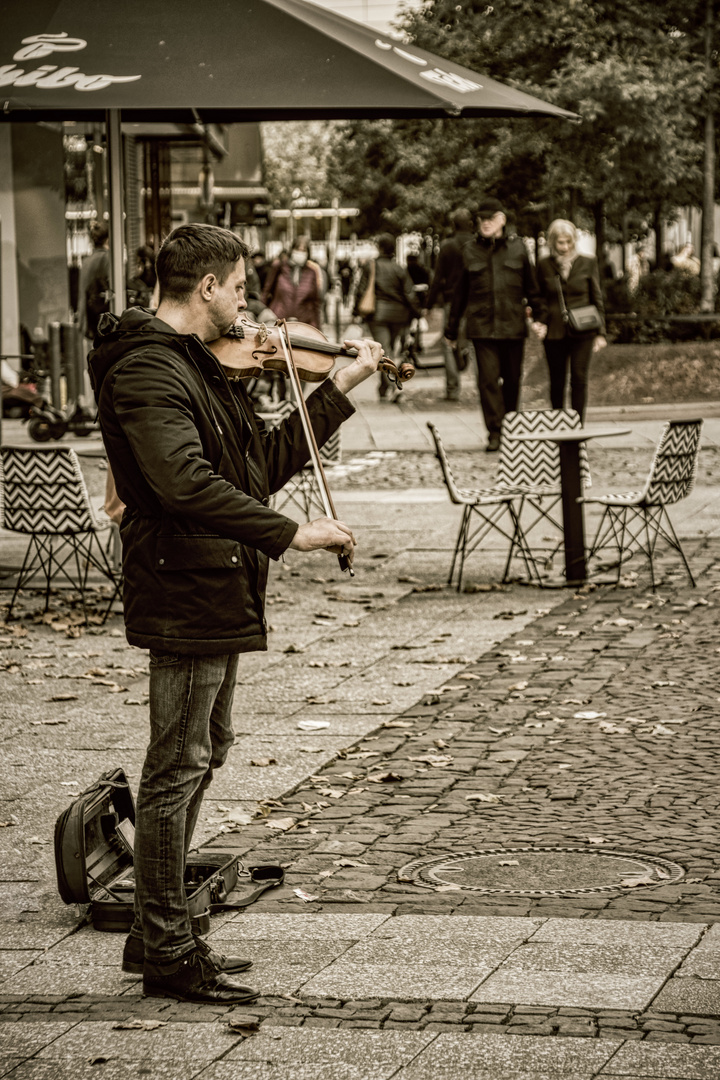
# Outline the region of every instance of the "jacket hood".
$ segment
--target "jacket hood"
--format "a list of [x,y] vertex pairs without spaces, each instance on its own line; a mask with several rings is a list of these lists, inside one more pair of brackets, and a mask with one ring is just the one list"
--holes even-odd
[[144,308],[128,308],[120,317],[106,312],[100,317],[96,346],[88,356],[88,366],[94,392],[97,399],[104,380],[113,367],[130,352],[138,348],[154,344],[162,345],[184,354],[185,343],[192,339],[192,335],[179,335],[166,323]]

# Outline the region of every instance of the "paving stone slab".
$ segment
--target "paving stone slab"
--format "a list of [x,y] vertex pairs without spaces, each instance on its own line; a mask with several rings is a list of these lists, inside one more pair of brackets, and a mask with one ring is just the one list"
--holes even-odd
[[59,942],[47,951],[46,956],[47,961],[53,963],[65,962],[75,966],[81,962],[94,966],[120,968],[126,935],[122,933],[99,932],[91,926],[87,926]]
[[652,947],[689,948],[698,942],[704,929],[702,924],[675,923],[665,922],[640,923],[636,920],[613,919],[606,921],[596,919],[584,920],[561,918],[547,918],[533,936],[533,941],[551,941],[603,945],[615,945],[625,942],[634,945],[644,944]]
[[369,1062],[373,1067],[391,1065],[397,1068],[408,1063],[437,1037],[432,1033],[387,1031],[328,1030],[311,1028],[274,1028],[270,1034],[261,1030],[260,1034],[244,1041],[232,1048],[225,1058],[227,1062],[234,1061],[296,1065],[302,1063],[344,1065],[363,1067]]
[[302,996],[323,995],[348,1000],[374,997],[389,998],[400,1001],[453,1000],[466,1000],[494,965],[488,964],[477,967],[435,964],[430,967],[425,963],[403,964],[400,969],[393,964],[350,964],[340,959],[302,986]]
[[398,1080],[433,1080],[437,1077],[447,1078],[465,1076],[494,1080],[517,1080],[521,1077],[545,1076],[567,1080],[567,1076],[578,1076],[590,1079],[611,1057],[616,1048],[612,1042],[563,1040],[557,1040],[534,1036],[499,1036],[492,1034],[459,1035],[441,1033],[432,1044],[398,1075]]
[[51,892],[46,882],[0,882],[0,940],[6,949],[44,948],[52,945],[74,931],[78,921],[73,908],[64,904],[57,893],[55,882]]
[[388,1080],[396,1075],[397,1066],[393,1063],[382,1065],[371,1062],[359,1065],[353,1065],[346,1062],[334,1063],[323,1062],[301,1063],[293,1062],[291,1078],[286,1063],[275,1065],[257,1062],[226,1061],[214,1064],[197,1076],[196,1080]]
[[[550,1073],[524,1070],[508,1072],[501,1062],[496,1071],[492,1067],[482,1073],[482,1080],[592,1080],[595,1074],[589,1069],[582,1072],[574,1071],[558,1073],[554,1071]],[[458,1066],[434,1066],[426,1070],[419,1064],[406,1069],[402,1069],[395,1074],[392,1080],[458,1080]]]
[[187,1065],[194,1063],[197,1070],[234,1047],[240,1038],[223,1024],[174,1022],[153,1030],[119,1030],[114,1027],[115,1021],[83,1021],[43,1048],[37,1056],[41,1060],[61,1060],[105,1056],[111,1051],[113,1058],[128,1061],[171,1061]]
[[495,944],[508,941],[519,941],[531,938],[545,920],[535,919],[483,916],[443,915],[422,915],[408,914],[386,920],[372,933],[375,938],[395,938],[429,940],[442,937],[478,944]]
[[355,945],[355,941],[326,938],[319,940],[300,938],[253,940],[246,938],[241,940],[214,935],[206,939],[215,951],[226,954],[236,954],[241,951],[242,955],[253,961],[253,973],[260,970],[262,964],[295,966],[304,964],[310,971],[319,971],[341,956],[347,955],[348,951]]
[[[389,919],[387,914],[358,914],[303,912],[298,914],[245,913],[235,916],[221,926],[222,938],[232,938],[236,944],[239,938],[253,941],[266,940],[307,939],[321,941],[329,938],[343,940],[356,940],[367,936]],[[219,930],[210,934],[208,940],[212,941]]]
[[689,954],[681,966],[675,973],[675,978],[694,976],[708,980],[720,980],[720,948],[703,949],[701,944]]
[[661,1078],[676,1078],[680,1080],[716,1080],[720,1073],[720,1047],[707,1047],[652,1043],[640,1043],[628,1042],[622,1046],[600,1072],[599,1077],[609,1076],[626,1077],[630,1080],[639,1080],[644,1077]]
[[714,1016],[720,1015],[720,979],[711,980],[694,977],[672,978],[662,989],[653,1002],[653,1010],[690,1014],[704,1014]]
[[31,1056],[63,1036],[73,1026],[59,1020],[41,1024],[22,1021],[18,1021],[11,1024],[0,1024],[0,1061],[4,1061],[8,1055],[23,1056]]
[[11,1073],[14,1069],[24,1061],[26,1057],[13,1055],[12,1054],[4,1057],[4,1059],[0,1060],[0,1077],[4,1077]]
[[118,1060],[110,1043],[100,1056],[107,1059],[92,1066],[87,1060],[52,1061],[35,1059],[26,1061],[8,1074],[8,1080],[101,1080],[135,1080],[146,1075],[150,1080],[192,1080],[197,1074],[198,1065],[196,1061],[174,1059],[167,1061],[153,1060],[149,1069],[147,1059]]
[[121,972],[119,966],[111,966],[65,961],[57,963],[47,960],[37,962],[8,978],[0,986],[1,992],[7,994],[51,994],[56,995],[82,993],[123,994],[130,985],[136,985],[140,978]]
[[545,971],[551,974],[558,972],[595,973],[603,975],[634,976],[640,971],[645,976],[669,976],[685,956],[685,950],[656,948],[640,945],[601,945],[538,943],[534,941],[517,947],[502,966],[498,974],[525,972],[529,973]]
[[622,976],[594,974],[569,974],[558,972],[533,973],[500,971],[490,976],[470,997],[470,1001],[571,1007],[593,1009],[641,1010],[647,1008],[663,984],[664,977]]
[[517,946],[514,942],[503,946],[481,945],[476,942],[465,942],[460,939],[405,939],[396,937],[377,940],[372,937],[351,946],[338,962],[344,965],[377,966],[385,967],[389,964],[396,964],[404,969],[425,964],[443,967],[454,965],[458,971],[488,974],[500,965]]
[[0,986],[3,981],[25,968],[39,957],[43,955],[42,951],[24,950],[2,950],[0,953]]

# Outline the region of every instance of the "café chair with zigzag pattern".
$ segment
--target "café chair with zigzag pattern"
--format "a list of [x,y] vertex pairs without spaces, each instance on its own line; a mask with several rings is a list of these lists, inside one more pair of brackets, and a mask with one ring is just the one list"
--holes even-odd
[[[452,584],[457,570],[457,592],[461,590],[466,560],[479,546],[490,532],[497,532],[510,543],[502,581],[507,582],[513,557],[517,555],[522,557],[529,581],[538,580],[539,576],[520,522],[523,494],[518,488],[501,482],[491,488],[477,489],[460,488],[456,483],[449,460],[440,435],[434,424],[428,422],[427,426],[432,436],[446,487],[452,503],[463,507],[462,515],[447,583]],[[504,521],[507,515],[509,522]]]
[[603,512],[588,555],[588,560],[603,549],[612,548],[617,552],[617,579],[619,583],[623,565],[636,550],[648,557],[653,591],[656,587],[654,564],[655,548],[660,538],[679,553],[692,585],[696,583],[667,511],[667,506],[681,501],[689,495],[694,485],[698,463],[702,420],[669,421],[665,426],[658,442],[645,486],[639,491],[584,497],[581,502],[603,506]]
[[[551,549],[540,550],[537,544],[533,544],[533,558],[548,570],[563,542],[563,521],[555,513],[562,496],[560,452],[556,442],[527,439],[534,433],[582,428],[580,413],[570,409],[544,409],[511,412],[503,417],[498,468],[498,482],[523,493],[524,530],[526,537],[539,525],[549,525],[557,537]],[[591,486],[587,449],[584,443],[579,446],[581,486],[586,489]]]
[[49,607],[51,584],[55,579],[63,580],[79,591],[86,624],[89,620],[86,599],[90,571],[95,570],[114,587],[102,619],[104,623],[119,592],[121,579],[113,570],[98,534],[109,528],[117,528],[111,521],[101,522],[95,516],[76,452],[69,447],[27,448],[3,447],[0,453],[0,524],[7,530],[30,536],[6,617],[10,617],[20,589],[26,588],[39,576],[43,582],[46,613]]

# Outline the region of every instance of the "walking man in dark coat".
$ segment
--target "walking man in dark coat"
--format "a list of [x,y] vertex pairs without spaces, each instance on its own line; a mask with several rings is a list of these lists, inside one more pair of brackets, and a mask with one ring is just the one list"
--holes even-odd
[[[118,319],[107,315],[89,365],[107,454],[125,510],[122,519],[125,623],[128,641],[150,653],[150,739],[138,793],[135,842],[135,921],[124,948],[123,970],[142,972],[145,994],[199,1002],[233,1003],[254,1001],[256,992],[233,977],[251,962],[217,954],[191,932],[184,887],[185,860],[204,792],[234,742],[231,713],[239,653],[266,649],[265,593],[269,561],[287,550],[328,549],[352,557],[356,541],[344,523],[324,517],[301,525],[269,508],[269,500],[309,458],[307,445],[297,410],[279,429],[266,433],[240,380],[231,383],[207,344],[227,333],[244,307],[246,247],[234,233],[211,225],[191,224],[176,229],[166,240],[156,260],[161,299],[156,315],[133,308]],[[376,342],[355,342],[358,359],[318,387],[307,402],[319,446],[355,411],[344,393],[376,371],[382,350]]]
[[478,209],[478,236],[462,247],[463,270],[453,296],[446,335],[452,345],[456,342],[460,318],[465,312],[467,321],[467,334],[475,347],[479,396],[488,434],[487,452],[499,450],[501,423],[505,413],[517,410],[525,339],[527,334],[526,307],[530,305],[536,325],[545,323],[545,309],[538,289],[535,271],[521,238],[506,231],[507,218],[501,202],[494,198],[486,198]]

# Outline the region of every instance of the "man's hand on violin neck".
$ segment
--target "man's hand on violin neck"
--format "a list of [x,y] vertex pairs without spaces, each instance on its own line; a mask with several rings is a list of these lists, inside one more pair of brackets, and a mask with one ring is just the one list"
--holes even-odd
[[289,547],[296,550],[307,551],[325,549],[339,555],[344,554],[352,564],[356,541],[350,528],[340,521],[326,517],[322,517],[300,525]]
[[351,364],[337,371],[334,377],[335,384],[343,393],[347,393],[377,371],[378,365],[383,356],[382,346],[377,342],[367,339],[345,340],[343,344],[345,348],[357,350],[358,354]]

